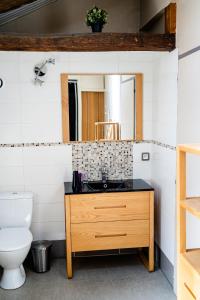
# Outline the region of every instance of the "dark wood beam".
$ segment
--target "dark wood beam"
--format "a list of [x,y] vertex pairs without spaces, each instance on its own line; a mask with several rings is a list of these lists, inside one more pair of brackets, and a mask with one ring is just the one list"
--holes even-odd
[[20,7],[26,4],[32,3],[33,2],[37,0],[1,0],[0,3],[0,13],[4,13],[9,11]]
[[86,34],[66,35],[62,34],[52,35],[34,35],[4,34],[0,34],[0,50],[5,51],[172,51],[175,47],[175,34],[145,34],[123,33],[92,33],[90,34]]

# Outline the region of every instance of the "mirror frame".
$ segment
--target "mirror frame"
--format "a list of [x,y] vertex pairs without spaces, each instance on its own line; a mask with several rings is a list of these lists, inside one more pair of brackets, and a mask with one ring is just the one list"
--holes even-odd
[[[139,141],[143,140],[143,74],[141,73],[91,73],[70,73],[70,75],[134,75],[136,78],[136,121],[135,119],[136,128],[135,139],[128,140],[128,139],[125,141]],[[66,83],[68,79],[69,74],[65,73],[61,73],[60,75],[61,89],[61,96],[62,118],[62,133],[63,143],[68,143],[87,142],[85,141],[70,141],[69,128],[69,112],[68,91],[68,87]],[[94,141],[86,141],[89,142],[96,142]],[[115,140],[119,142],[121,141],[119,140]]]

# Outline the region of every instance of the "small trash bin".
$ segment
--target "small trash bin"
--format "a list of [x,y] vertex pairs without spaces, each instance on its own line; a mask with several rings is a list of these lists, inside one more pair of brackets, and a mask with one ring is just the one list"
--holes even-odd
[[51,252],[52,242],[46,240],[42,240],[40,241],[35,241],[32,243],[31,250],[33,262],[33,270],[38,273],[43,273],[49,271],[51,266]]

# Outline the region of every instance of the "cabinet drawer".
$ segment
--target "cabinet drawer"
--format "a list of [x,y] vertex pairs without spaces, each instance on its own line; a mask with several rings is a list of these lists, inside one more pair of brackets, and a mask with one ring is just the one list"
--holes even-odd
[[71,223],[94,222],[105,221],[128,220],[140,220],[149,219],[149,192],[139,192],[131,193],[125,192],[127,193],[106,193],[83,195],[78,195],[70,196],[71,214]]
[[106,222],[92,223],[72,224],[71,227],[72,249],[73,252],[79,251],[102,250],[112,249],[127,248],[141,247],[145,247],[149,246],[149,220],[133,220],[129,221],[124,221]]

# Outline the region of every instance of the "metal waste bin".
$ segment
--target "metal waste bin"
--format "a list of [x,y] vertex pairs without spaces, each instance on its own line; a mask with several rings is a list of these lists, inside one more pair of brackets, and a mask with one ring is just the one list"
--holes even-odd
[[33,270],[38,273],[42,273],[46,272],[50,270],[51,262],[51,252],[52,242],[46,240],[43,240],[39,241],[34,241],[32,244],[31,248],[33,263]]

